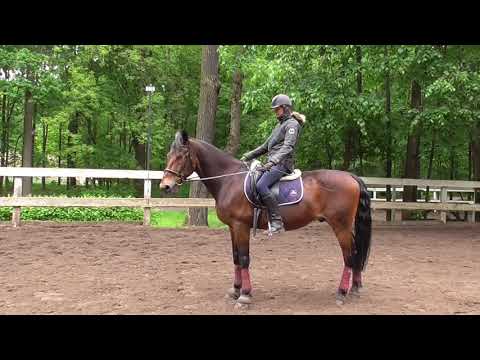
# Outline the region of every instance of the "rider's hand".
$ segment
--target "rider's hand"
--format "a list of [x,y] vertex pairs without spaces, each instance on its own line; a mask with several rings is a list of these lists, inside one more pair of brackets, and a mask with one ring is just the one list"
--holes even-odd
[[274,165],[275,164],[271,162],[267,162],[266,164],[257,168],[258,171],[265,172],[270,170]]

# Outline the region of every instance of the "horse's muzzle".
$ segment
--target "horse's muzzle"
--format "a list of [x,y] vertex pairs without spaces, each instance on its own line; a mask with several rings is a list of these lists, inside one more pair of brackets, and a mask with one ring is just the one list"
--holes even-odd
[[170,192],[171,187],[169,185],[165,184],[160,184],[160,190],[167,192],[167,193]]
[[160,190],[165,191],[167,193],[172,193],[176,192],[177,187],[175,183],[172,184],[160,183]]

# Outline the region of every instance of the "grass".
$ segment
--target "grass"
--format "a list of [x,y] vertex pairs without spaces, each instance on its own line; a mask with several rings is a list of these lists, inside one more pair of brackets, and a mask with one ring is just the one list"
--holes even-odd
[[[157,211],[159,212],[152,211],[151,222],[152,227],[165,228],[180,228],[185,226],[187,219],[187,211]],[[208,224],[210,228],[226,228],[227,226],[220,221],[217,216],[215,210],[209,210],[208,215]]]

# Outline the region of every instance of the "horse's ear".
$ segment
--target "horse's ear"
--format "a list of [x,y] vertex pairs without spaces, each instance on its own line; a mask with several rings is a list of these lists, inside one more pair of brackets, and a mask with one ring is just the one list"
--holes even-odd
[[183,146],[188,145],[189,139],[187,132],[184,130],[180,130],[182,131],[178,131],[175,136],[175,144],[178,146]]
[[183,130],[181,131],[182,141],[184,145],[187,145],[189,142],[189,136],[187,132],[188,131]]

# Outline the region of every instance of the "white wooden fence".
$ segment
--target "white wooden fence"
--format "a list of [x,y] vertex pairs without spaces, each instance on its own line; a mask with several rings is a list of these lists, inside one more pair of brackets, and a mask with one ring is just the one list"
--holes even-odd
[[[202,199],[198,198],[151,198],[151,180],[162,180],[164,171],[122,170],[89,169],[47,168],[26,168],[0,167],[0,176],[14,177],[14,187],[13,196],[5,197],[0,197],[0,206],[13,207],[12,222],[14,226],[20,226],[21,207],[139,207],[144,209],[144,225],[150,225],[151,208],[172,208],[215,207],[215,200],[211,198]],[[446,223],[448,211],[464,211],[469,213],[469,222],[475,222],[475,211],[480,211],[480,204],[475,204],[474,200],[470,201],[447,200],[447,192],[473,192],[473,189],[480,188],[480,182],[466,181],[413,179],[384,178],[362,177],[369,189],[373,193],[372,204],[372,209],[392,209],[392,221],[398,220],[398,211],[405,210],[435,210],[441,212],[441,221]],[[138,179],[144,180],[144,198],[110,198],[106,199],[92,198],[82,198],[22,197],[22,177],[64,177],[95,178]],[[439,192],[441,198],[428,202],[401,202],[397,195],[398,191],[406,185],[411,185],[423,188],[430,185],[432,193]],[[392,202],[388,202],[377,197],[377,192],[384,191],[387,185],[392,185]]]

